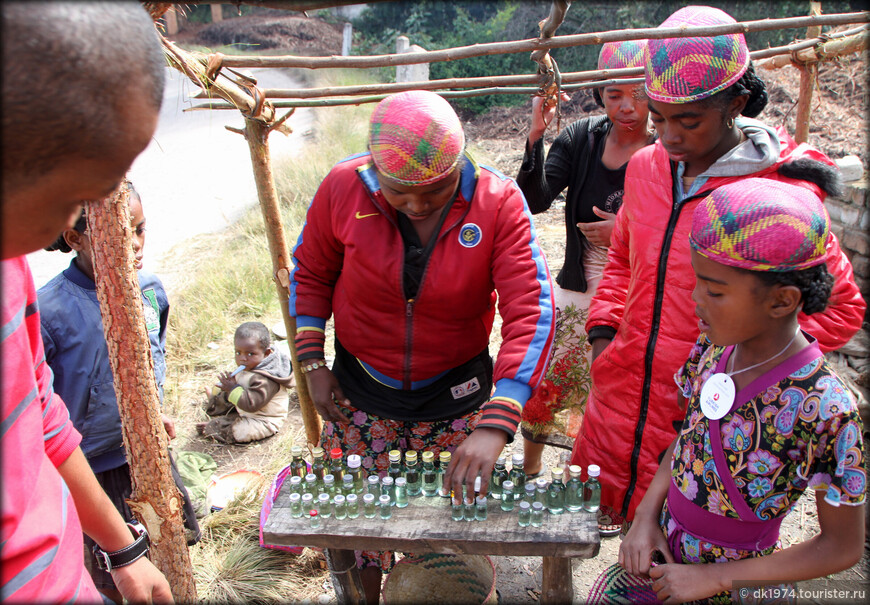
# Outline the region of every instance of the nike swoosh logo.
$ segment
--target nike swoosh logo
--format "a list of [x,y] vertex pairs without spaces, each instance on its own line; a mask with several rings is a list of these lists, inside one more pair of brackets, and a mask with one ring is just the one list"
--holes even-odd
[[361,219],[373,216],[375,216],[380,213],[374,213],[362,215],[358,210],[355,215],[356,220],[357,219]]

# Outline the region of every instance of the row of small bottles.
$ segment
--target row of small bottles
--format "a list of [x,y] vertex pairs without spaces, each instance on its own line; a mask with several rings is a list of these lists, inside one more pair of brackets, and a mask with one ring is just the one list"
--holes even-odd
[[[581,479],[582,467],[575,465],[568,465],[567,456],[563,457],[561,465],[551,469],[551,480],[549,484],[545,478],[539,477],[533,481],[528,481],[524,471],[522,454],[513,454],[511,471],[507,471],[505,457],[498,457],[492,473],[489,491],[493,498],[504,501],[506,496],[509,502],[517,501],[540,502],[552,515],[583,510],[596,513],[600,505],[600,485],[599,481],[600,469],[597,465],[591,465],[587,468],[589,477],[585,483]],[[568,476],[567,482],[565,478],[566,469]]]

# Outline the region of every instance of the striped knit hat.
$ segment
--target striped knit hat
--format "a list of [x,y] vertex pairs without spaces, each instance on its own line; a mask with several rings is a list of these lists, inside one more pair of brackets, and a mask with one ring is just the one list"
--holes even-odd
[[604,44],[601,49],[598,60],[598,70],[607,70],[625,68],[640,67],[644,65],[644,49],[647,43],[647,40],[629,40],[627,41],[609,42]]
[[724,265],[755,271],[789,271],[805,269],[826,262],[826,245],[829,238],[830,220],[824,205],[816,195],[807,189],[796,185],[764,178],[749,178],[719,187],[699,203],[694,212],[690,241],[692,248],[705,257]]
[[455,112],[446,100],[431,91],[414,90],[391,95],[379,102],[371,117],[369,149],[376,167],[382,174],[403,185],[425,185],[443,178],[455,168],[464,150],[465,140],[462,126]]
[[[645,62],[646,93],[651,99],[666,103],[689,103],[709,97],[732,85],[745,73],[750,61],[749,52],[743,34],[728,34],[709,37],[693,37],[654,39],[648,41]],[[706,26],[737,23],[731,16],[719,9],[703,6],[687,6],[677,11],[661,24],[662,28],[686,26]]]

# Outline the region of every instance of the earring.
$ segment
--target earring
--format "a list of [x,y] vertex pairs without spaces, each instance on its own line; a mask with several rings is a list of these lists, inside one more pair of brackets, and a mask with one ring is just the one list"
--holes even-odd
[[729,130],[733,128],[735,124],[734,118],[729,116],[728,120],[726,120],[725,124],[727,129],[729,129]]

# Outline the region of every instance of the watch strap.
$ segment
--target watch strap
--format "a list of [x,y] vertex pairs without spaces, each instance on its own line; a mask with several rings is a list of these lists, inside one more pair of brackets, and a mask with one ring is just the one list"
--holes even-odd
[[102,570],[110,571],[113,569],[130,565],[143,556],[148,554],[150,547],[150,541],[146,530],[142,525],[137,522],[127,524],[131,532],[136,538],[131,544],[119,550],[112,552],[106,552],[97,545],[94,545],[93,552],[98,568]]

